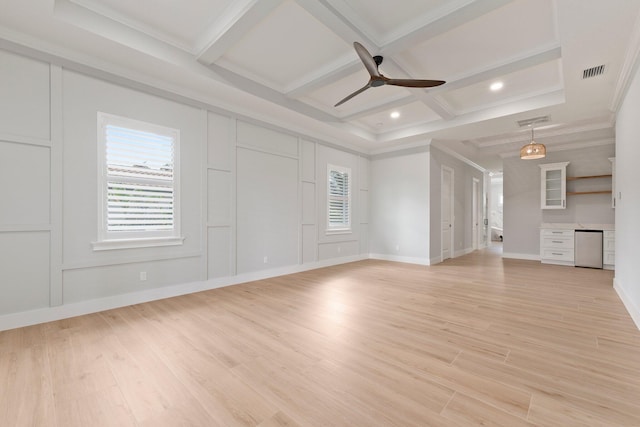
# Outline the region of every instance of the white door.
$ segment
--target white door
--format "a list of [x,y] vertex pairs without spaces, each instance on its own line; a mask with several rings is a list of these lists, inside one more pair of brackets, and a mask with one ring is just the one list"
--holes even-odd
[[454,217],[453,212],[454,170],[442,165],[441,180],[441,256],[442,260],[448,259],[453,257],[453,223]]
[[473,178],[472,185],[472,245],[472,249],[475,250],[479,248],[478,244],[479,226],[479,200],[478,195],[479,181],[477,178]]

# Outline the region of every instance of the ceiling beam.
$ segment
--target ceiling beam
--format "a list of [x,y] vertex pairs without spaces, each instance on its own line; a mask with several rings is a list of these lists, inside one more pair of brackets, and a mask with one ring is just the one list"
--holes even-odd
[[464,0],[453,3],[442,10],[440,14],[425,20],[424,24],[416,28],[406,28],[394,35],[392,39],[381,45],[381,52],[388,55],[397,53],[451,30],[505,5],[512,2],[514,0]]
[[298,98],[323,86],[330,84],[357,72],[362,70],[362,63],[358,60],[353,60],[353,54],[346,58],[340,58],[322,67],[311,74],[305,76],[301,79],[293,82],[285,89],[285,94],[292,98]]
[[344,41],[350,45],[355,41],[358,41],[369,48],[377,47],[373,41],[359,28],[355,25],[337,10],[326,0],[295,0],[298,4]]
[[282,0],[244,0],[231,3],[233,7],[228,8],[201,37],[196,47],[198,61],[207,65],[214,63],[219,58],[236,43],[252,28],[262,20],[272,11],[282,3]]
[[310,117],[323,122],[339,122],[338,118],[317,108],[307,104],[290,98],[278,91],[267,86],[233,72],[216,64],[211,64],[207,67],[221,78],[225,83],[251,94]]
[[[427,107],[433,111],[444,120],[450,120],[454,118],[455,114],[452,108],[443,100],[434,96],[433,95],[435,88],[423,89],[416,88],[409,90],[416,101],[422,102]],[[425,78],[424,76],[420,76],[416,73],[412,72],[405,67],[401,65],[392,57],[388,57],[384,59],[385,69],[395,78],[401,78],[418,79]]]
[[[367,30],[355,14],[344,8],[338,10],[325,0],[296,0],[298,4],[304,8],[349,44],[357,40],[369,47],[374,55],[382,51],[390,56],[387,60],[387,68],[393,67],[400,71],[393,77],[400,78],[400,73],[409,78],[418,78],[416,74],[407,71],[405,67],[398,64],[391,55],[407,48],[409,43],[415,43],[417,38],[433,37],[451,29],[451,26],[458,26],[489,12],[508,3],[513,0],[460,0],[450,3],[437,15],[418,28],[405,29],[403,34],[381,48],[366,34]],[[361,65],[357,59],[348,63],[336,64],[332,67],[328,67],[323,71],[307,77],[287,91],[287,95],[291,97],[299,97],[327,83],[347,76]],[[425,90],[417,90],[413,92],[414,97],[445,120],[451,120],[456,116],[451,108],[443,101],[433,96]]]
[[561,48],[559,44],[555,43],[542,48],[527,52],[503,62],[484,69],[477,69],[463,75],[455,76],[444,85],[431,89],[432,94],[436,94],[440,92],[450,91],[495,78],[561,58]]
[[413,96],[409,95],[410,96],[403,96],[395,98],[381,104],[375,105],[369,107],[340,117],[341,121],[349,121],[354,120],[374,114],[408,104],[414,100]]
[[438,121],[416,126],[412,128],[389,132],[379,135],[377,140],[380,142],[385,142],[404,139],[452,128],[511,115],[528,110],[533,110],[560,104],[565,102],[564,91],[558,90],[553,92],[518,100],[518,101],[489,108],[460,115],[449,121]]
[[[354,41],[358,41],[377,52],[378,47],[357,27],[347,19],[325,0],[296,0],[296,3],[317,19],[331,31],[351,46]],[[292,98],[298,98],[320,87],[346,77],[360,70],[363,65],[353,52],[348,58],[340,58],[317,71],[291,84],[285,91],[286,95]]]

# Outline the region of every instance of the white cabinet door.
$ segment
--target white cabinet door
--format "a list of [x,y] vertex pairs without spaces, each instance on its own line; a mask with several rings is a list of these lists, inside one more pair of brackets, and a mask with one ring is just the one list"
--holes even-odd
[[541,169],[541,209],[566,209],[566,168],[569,162],[562,162],[560,163],[556,163],[539,165]]

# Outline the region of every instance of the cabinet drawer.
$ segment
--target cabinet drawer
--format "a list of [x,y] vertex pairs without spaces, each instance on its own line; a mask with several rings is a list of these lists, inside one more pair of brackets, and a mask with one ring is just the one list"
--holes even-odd
[[555,248],[566,249],[574,249],[574,240],[573,236],[569,237],[560,236],[554,237],[548,237],[546,236],[542,238],[541,245],[542,248],[555,249]]
[[574,262],[574,249],[562,249],[546,248],[542,248],[541,252],[541,256],[542,260],[552,260],[561,261]]
[[573,238],[574,234],[574,230],[558,229],[542,229],[541,232],[542,236],[547,237],[547,236],[552,237],[561,237],[561,236]]

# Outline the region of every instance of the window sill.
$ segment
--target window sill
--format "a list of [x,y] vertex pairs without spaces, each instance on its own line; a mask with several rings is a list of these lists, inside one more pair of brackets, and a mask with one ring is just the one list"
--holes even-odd
[[327,235],[337,235],[352,234],[352,232],[351,228],[344,228],[340,229],[327,229],[325,233]]
[[94,251],[99,251],[123,249],[156,247],[167,246],[175,246],[183,244],[185,237],[161,237],[157,238],[122,239],[105,240],[91,243]]

